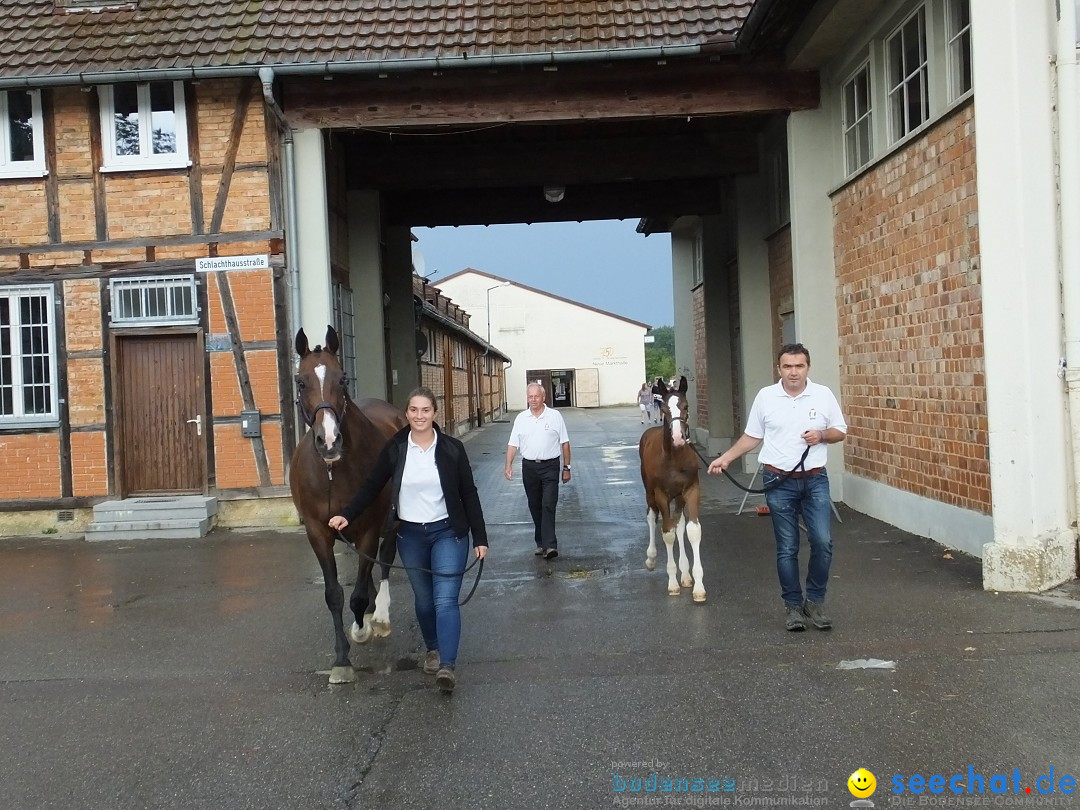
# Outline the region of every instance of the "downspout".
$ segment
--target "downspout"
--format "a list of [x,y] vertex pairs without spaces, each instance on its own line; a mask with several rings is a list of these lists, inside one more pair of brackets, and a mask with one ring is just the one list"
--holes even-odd
[[296,219],[296,186],[293,131],[273,94],[274,70],[263,66],[258,72],[266,105],[283,134],[284,146],[285,214],[287,281],[289,292],[288,318],[290,326],[290,336],[295,335],[300,327],[300,290],[298,266],[296,255],[298,241]]
[[1077,46],[1078,36],[1076,7],[1072,0],[1061,0],[1058,4],[1056,72],[1058,125],[1057,144],[1059,179],[1059,225],[1065,349],[1064,367],[1072,446],[1073,479],[1072,486],[1074,494],[1073,518],[1080,516],[1080,394],[1080,147],[1080,69],[1077,62]]

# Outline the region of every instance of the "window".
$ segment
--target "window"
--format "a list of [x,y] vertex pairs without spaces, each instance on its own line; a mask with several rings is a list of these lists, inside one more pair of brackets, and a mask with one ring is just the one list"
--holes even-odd
[[435,364],[438,362],[437,339],[435,331],[429,327],[424,330],[427,338],[427,349],[422,359],[429,364]]
[[355,396],[354,382],[356,378],[356,363],[353,306],[353,292],[349,287],[341,283],[335,282],[333,299],[334,303],[334,325],[339,337],[340,350],[340,357],[343,371],[348,381],[350,394]]
[[890,130],[893,142],[898,141],[929,119],[928,74],[925,15],[925,8],[921,8],[886,41],[886,64],[890,121]]
[[54,291],[50,284],[0,289],[0,425],[54,422],[59,418],[56,391],[56,359],[55,354]]
[[188,165],[183,82],[151,82],[147,83],[123,83],[101,87],[101,116],[103,135],[104,169],[174,168]]
[[947,52],[949,99],[955,100],[972,89],[972,60],[970,10],[969,0],[948,0],[946,12],[947,35],[948,39]]
[[45,175],[43,128],[39,92],[23,90],[0,91],[0,177]]
[[700,234],[696,234],[691,242],[692,282],[692,287],[696,287],[703,282],[703,256],[702,237]]
[[453,364],[455,368],[466,368],[466,352],[464,344],[454,340],[453,347]]
[[111,312],[111,323],[116,326],[140,326],[184,323],[189,324],[198,323],[198,309],[196,303],[195,277],[191,275],[115,279],[110,282]]
[[865,63],[843,87],[843,120],[845,167],[848,174],[854,173],[870,162],[872,152],[872,106],[870,88],[870,65]]

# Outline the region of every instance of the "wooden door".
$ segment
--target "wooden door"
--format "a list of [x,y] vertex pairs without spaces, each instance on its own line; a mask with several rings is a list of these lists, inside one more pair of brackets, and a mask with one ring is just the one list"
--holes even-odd
[[599,389],[598,368],[593,367],[575,370],[575,398],[574,402],[577,407],[588,408],[599,406]]
[[121,497],[151,494],[205,493],[206,489],[207,432],[201,333],[156,332],[114,335],[113,382],[115,409],[115,453]]

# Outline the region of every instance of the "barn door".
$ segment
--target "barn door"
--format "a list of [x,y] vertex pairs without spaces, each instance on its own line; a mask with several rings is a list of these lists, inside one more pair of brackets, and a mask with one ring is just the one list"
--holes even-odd
[[206,418],[201,333],[158,332],[114,336],[113,384],[116,419],[115,452],[121,497],[152,494],[204,493],[206,485]]
[[576,391],[576,406],[582,408],[599,407],[599,391],[598,368],[575,369]]

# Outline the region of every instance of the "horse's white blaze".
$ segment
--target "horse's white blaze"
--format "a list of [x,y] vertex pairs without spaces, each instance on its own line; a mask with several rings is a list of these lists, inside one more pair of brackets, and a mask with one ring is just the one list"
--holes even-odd
[[700,555],[701,527],[699,522],[695,520],[688,523],[686,527],[686,533],[694,556],[693,569],[693,576],[694,580],[693,597],[694,601],[702,602],[707,598],[703,581],[703,570]]
[[663,539],[666,547],[667,557],[668,591],[669,595],[679,595],[681,589],[676,576],[676,565],[674,557],[674,552],[675,530],[663,532]]
[[325,443],[328,448],[334,446],[337,440],[337,422],[336,417],[327,409],[321,410],[322,418],[322,425]]
[[380,580],[378,591],[375,601],[375,608],[371,618],[372,629],[376,636],[383,637],[390,635],[390,618],[389,611],[391,603],[391,597],[389,580]]
[[650,508],[648,511],[646,519],[649,531],[649,545],[647,551],[646,568],[651,571],[655,569],[656,563],[657,550],[655,537],[656,531],[656,521],[657,515],[656,511]]

